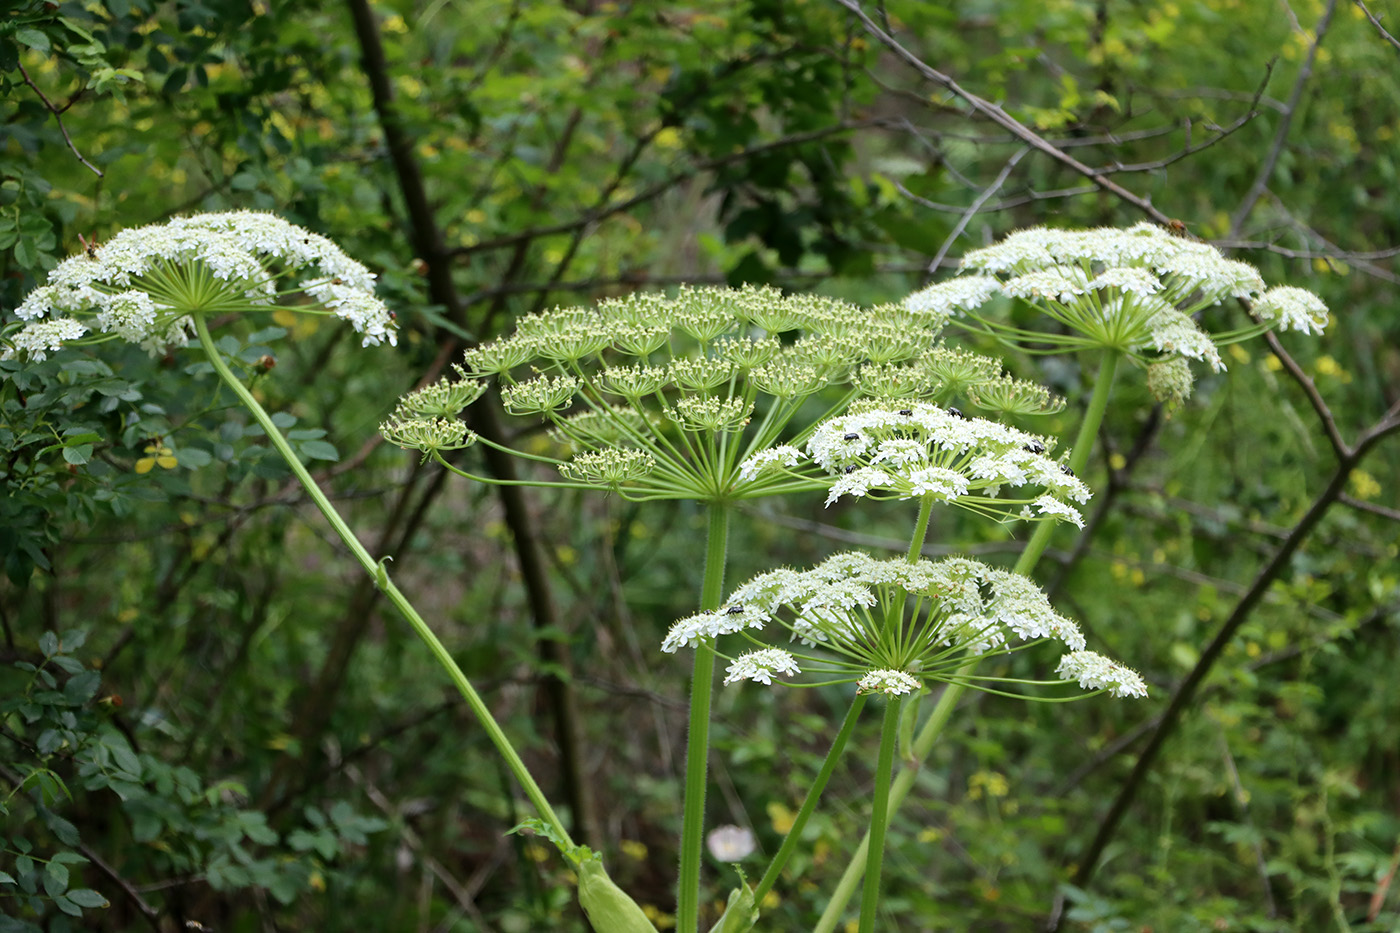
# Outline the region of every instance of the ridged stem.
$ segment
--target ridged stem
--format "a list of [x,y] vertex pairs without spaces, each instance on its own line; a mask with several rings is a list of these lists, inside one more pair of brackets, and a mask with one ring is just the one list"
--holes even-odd
[[[712,645],[703,641],[696,647],[691,687],[683,818],[677,901],[677,933],[698,933],[701,863],[703,851],[704,809],[708,778],[709,726],[713,677],[716,656]],[[708,505],[709,520],[704,575],[701,593],[701,611],[711,611],[719,607],[723,592],[729,516],[729,506],[716,502]]]
[[386,569],[370,555],[301,462],[289,443],[254,396],[231,371],[214,343],[203,315],[195,311],[192,316],[200,344],[216,372],[263,429],[269,441],[283,458],[295,476],[337,535],[384,594],[424,642],[464,698],[541,818],[549,824],[565,846],[572,848],[574,844],[562,822],[480,696],[445,647],[397,586],[389,579]]

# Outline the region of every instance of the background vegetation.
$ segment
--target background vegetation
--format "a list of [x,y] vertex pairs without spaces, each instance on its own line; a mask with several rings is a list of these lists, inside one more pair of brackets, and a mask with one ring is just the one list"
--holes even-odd
[[[896,822],[886,863],[888,930],[1394,930],[1400,922],[1400,785],[1396,443],[1379,434],[1400,394],[1395,258],[1400,237],[1400,46],[1370,9],[1338,0],[981,0],[848,5],[837,0],[710,0],[705,3],[113,1],[6,3],[0,31],[0,308],[12,308],[58,259],[116,231],[195,210],[260,208],[325,234],[377,272],[402,330],[398,350],[358,348],[347,330],[290,318],[225,327],[248,362],[274,357],[256,383],[375,553],[393,554],[395,571],[621,882],[663,922],[672,908],[686,668],[656,649],[667,624],[694,609],[703,516],[692,508],[467,487],[378,442],[375,427],[405,389],[442,371],[462,348],[541,308],[685,282],[765,282],[872,303],[898,299],[954,266],[960,253],[1017,227],[1165,222],[1325,297],[1335,314],[1326,338],[1246,343],[1175,412],[1156,406],[1136,377],[1119,386],[1088,480],[1099,493],[1087,534],[1062,532],[1042,582],[1106,652],[1142,669],[1154,699],[1041,706],[971,698]],[[239,412],[218,405],[208,367],[107,346],[100,355],[65,351],[41,363],[0,362],[0,557],[0,930],[581,930],[556,858],[506,829],[524,815],[506,776],[421,646],[381,607]],[[822,693],[731,688],[720,694],[710,820],[751,826],[771,853],[828,742],[841,702]],[[765,499],[734,532],[737,575],[821,557],[853,540],[902,550],[877,510]],[[803,861],[765,909],[765,929],[809,929],[861,828],[872,757],[855,749],[837,775]],[[939,543],[1010,563],[1021,543],[945,517]],[[1073,359],[1007,361],[1075,399],[1084,378]]]

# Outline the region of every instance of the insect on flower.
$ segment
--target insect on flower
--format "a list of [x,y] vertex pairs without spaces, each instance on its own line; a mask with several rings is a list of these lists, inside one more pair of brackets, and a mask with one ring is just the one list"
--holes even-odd
[[948,414],[953,417],[966,420],[967,416],[960,410],[954,407],[950,406],[946,409]]
[[78,238],[88,259],[96,261],[98,258],[96,251],[100,244],[95,237],[90,242],[79,232]]

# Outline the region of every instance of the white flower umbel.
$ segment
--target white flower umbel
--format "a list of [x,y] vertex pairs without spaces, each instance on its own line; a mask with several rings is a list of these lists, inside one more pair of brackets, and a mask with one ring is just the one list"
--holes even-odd
[[739,656],[728,667],[724,681],[726,685],[748,680],[771,686],[773,674],[792,676],[801,672],[791,654],[781,649],[768,648],[749,652]]
[[1088,651],[1078,651],[1063,655],[1056,672],[1067,680],[1076,680],[1083,689],[1105,690],[1117,697],[1145,697],[1147,693],[1146,684],[1136,672],[1094,652]]
[[[671,654],[683,647],[714,645],[725,658],[719,638],[736,634],[754,648],[732,658],[725,683],[749,680],[772,685],[774,673],[793,679],[794,684],[858,683],[862,692],[908,693],[931,681],[954,680],[968,656],[1010,652],[1043,641],[1056,641],[1069,650],[1068,659],[1084,654],[1085,639],[1075,623],[1056,612],[1031,579],[960,557],[939,561],[879,560],[860,552],[836,554],[810,570],[779,569],[756,577],[735,589],[717,611],[697,613],[674,623],[661,648]],[[765,636],[786,634],[788,647],[765,644]],[[1065,661],[1076,670],[1094,671],[1079,661]],[[1136,695],[1125,686],[1119,695]]]
[[[1266,286],[1258,271],[1248,264],[1226,258],[1211,245],[1181,238],[1155,225],[1144,223],[1125,229],[1062,230],[1035,228],[1015,232],[994,245],[968,253],[963,260],[964,274],[910,295],[904,303],[909,308],[935,307],[968,320],[968,327],[987,331],[1032,350],[1100,348],[1124,353],[1141,367],[1183,357],[1204,362],[1217,371],[1224,369],[1216,346],[1255,335],[1273,325],[1319,334],[1328,320],[1326,307],[1314,294],[1297,288],[1276,288],[1257,298]],[[1259,324],[1212,337],[1194,321],[1200,312],[1229,298],[1257,299],[1251,310]],[[1013,325],[985,313],[982,307],[998,293],[1014,297],[1056,321],[1058,328],[1036,331]]]
[[3,355],[57,349],[51,338],[62,331],[64,341],[121,338],[156,353],[188,342],[190,315],[265,312],[280,308],[303,313],[329,313],[348,321],[362,336],[364,346],[396,341],[393,316],[373,293],[374,275],[328,240],[267,213],[227,212],[176,218],[164,224],[123,230],[109,241],[64,260],[49,273],[47,284],[31,292],[14,313],[28,324],[10,339],[11,346]]
[[1042,517],[1067,520],[1082,527],[1082,518],[1071,502],[1084,503],[1091,497],[1087,486],[1046,455],[1045,439],[996,422],[971,417],[924,402],[908,402],[902,407],[872,407],[819,424],[807,445],[805,464],[794,447],[781,447],[759,452],[744,461],[741,474],[747,478],[776,474],[815,479],[828,487],[827,505],[845,496],[900,499],[930,497],[1003,520]]
[[1281,286],[1269,290],[1254,304],[1253,313],[1263,320],[1278,321],[1281,330],[1295,330],[1310,334],[1320,334],[1329,321],[1328,309],[1318,296],[1304,289],[1288,286]]
[[861,677],[857,684],[857,692],[862,694],[881,693],[893,696],[907,695],[915,692],[922,687],[918,679],[902,671],[886,670],[874,670]]

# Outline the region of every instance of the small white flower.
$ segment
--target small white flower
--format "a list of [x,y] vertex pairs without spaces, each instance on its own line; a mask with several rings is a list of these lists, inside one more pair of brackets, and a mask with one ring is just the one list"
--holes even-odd
[[921,687],[919,681],[905,672],[893,670],[875,670],[867,673],[858,682],[857,687],[858,693],[865,694],[881,692],[891,696],[907,695],[916,691]]
[[969,275],[957,277],[928,287],[907,297],[903,306],[910,310],[932,312],[947,316],[977,308],[1001,290],[1000,284],[992,276]]
[[706,845],[712,856],[722,862],[738,862],[745,858],[756,850],[756,841],[754,835],[750,830],[734,825],[720,825],[706,835]]
[[1082,689],[1107,690],[1116,697],[1147,697],[1147,685],[1136,672],[1092,651],[1075,651],[1063,656],[1056,670],[1057,674],[1068,680],[1077,680]]
[[802,452],[795,447],[785,445],[761,451],[746,459],[741,465],[740,476],[744,481],[751,481],[761,474],[777,468],[778,464],[790,468],[796,465],[802,458]]
[[1075,508],[1048,495],[1037,498],[1033,504],[1040,515],[1051,515],[1064,518],[1082,529],[1084,525],[1081,513]]
[[1279,320],[1281,330],[1296,330],[1308,334],[1321,334],[1329,321],[1328,308],[1318,296],[1305,289],[1287,286],[1272,288],[1263,294],[1254,305],[1252,311],[1257,318],[1264,321]]
[[88,328],[80,322],[69,318],[58,317],[46,320],[33,321],[25,326],[10,338],[13,349],[7,349],[0,353],[0,359],[12,359],[18,351],[23,351],[33,360],[45,360],[48,352],[59,350],[65,341],[77,339],[87,333]]
[[726,685],[748,680],[771,686],[773,674],[791,676],[800,673],[796,660],[789,652],[774,648],[768,648],[748,652],[737,657],[728,667],[724,681]]

